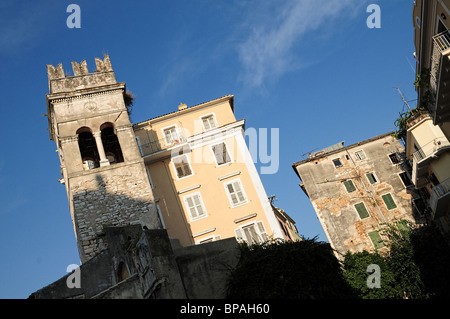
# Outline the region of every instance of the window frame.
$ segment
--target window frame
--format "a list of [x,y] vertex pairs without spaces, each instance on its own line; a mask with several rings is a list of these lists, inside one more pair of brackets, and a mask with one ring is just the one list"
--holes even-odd
[[[399,173],[398,174],[398,175],[401,181],[405,188],[407,188],[413,186],[414,186],[414,185],[410,176],[408,172],[404,171]],[[402,177],[401,176],[403,173],[404,175],[409,182],[409,185],[406,185]]]
[[[361,150],[355,152],[355,156],[357,160],[361,161],[367,159],[367,157],[364,151],[364,150],[361,149]],[[361,157],[357,154],[360,153],[362,153],[363,157],[364,158],[359,158]]]
[[[187,215],[188,215],[191,222],[192,222],[208,217],[208,214],[201,195],[200,191],[199,191],[183,196],[183,201],[186,209]],[[192,216],[191,212],[191,208],[188,203],[188,198],[193,198],[194,196],[198,196],[200,204],[201,207],[203,211],[203,215],[199,215],[198,212],[197,208],[194,203],[194,205],[197,215],[196,217]]]
[[[217,143],[210,146],[211,152],[213,153],[213,157],[215,161],[216,165],[216,167],[219,167],[232,163],[233,161],[232,157],[229,151],[228,150],[228,146],[226,142],[224,141]],[[221,164],[218,163],[217,160],[216,154],[213,149],[216,146],[220,145],[221,144],[225,145],[225,151],[228,156],[229,160],[228,162],[225,162]]]
[[222,235],[211,235],[206,237],[205,237],[196,241],[196,244],[203,244],[220,240],[222,239],[221,236]]
[[[382,195],[381,196],[385,205],[388,210],[392,210],[397,208],[398,207],[395,200],[394,199],[391,193],[387,193]],[[389,208],[389,206],[387,202],[386,201],[385,197],[386,197],[389,196],[391,200],[394,205],[394,207]]]
[[179,141],[181,142],[181,140],[178,128],[176,124],[172,124],[174,125],[170,125],[163,128],[161,128],[162,133],[165,146],[171,146],[178,143],[174,143],[174,139],[175,140],[171,134],[172,141],[170,144],[167,140],[166,131],[170,129],[174,128]]
[[[393,152],[389,154],[387,154],[387,155],[389,159],[389,160],[391,163],[391,165],[398,165],[402,163],[402,159],[399,157],[398,152]],[[395,164],[393,161],[391,157],[392,155],[396,155],[395,156],[397,162]]]
[[[332,163],[333,163],[335,169],[342,167],[343,167],[343,165],[341,160],[339,157],[337,158],[332,159]],[[335,161],[339,161],[339,166],[336,166],[336,165]]]
[[[343,184],[347,192],[347,193],[351,193],[355,191],[356,191],[356,187],[354,183],[351,179],[349,179],[344,181],[343,180]],[[348,189],[346,182],[347,183],[350,182],[353,189],[354,190],[349,191],[349,187]]]
[[[204,131],[209,131],[218,127],[218,123],[214,112],[210,113],[203,115],[199,117],[203,127]],[[204,123],[204,119],[212,116],[215,127],[206,128]]]
[[[174,172],[177,179],[178,180],[180,180],[193,176],[194,174],[190,160],[186,153],[184,153],[179,155],[171,157],[171,161]],[[184,155],[185,157],[190,170],[191,174],[180,177],[178,176],[178,172],[175,161],[174,161],[175,159],[183,157]]]
[[[372,243],[372,244],[376,250],[380,249],[386,246],[382,237],[381,236],[379,231],[372,231],[367,233],[369,238]],[[375,240],[376,238],[376,242],[375,244]]]
[[[366,172],[365,174],[366,178],[371,185],[375,184],[379,182],[379,180],[377,176],[374,172]],[[372,183],[368,176],[370,173],[373,177],[375,181]]]
[[[232,208],[238,207],[246,204],[250,202],[249,201],[243,186],[243,184],[240,178],[235,178],[237,179],[230,180],[226,182],[223,183],[225,191],[229,200],[230,204]],[[245,199],[236,204],[233,203],[232,197],[229,191],[228,186],[230,184],[236,183],[234,182],[238,182],[240,186],[241,191]],[[234,185],[233,188],[234,190]]]
[[[364,219],[369,218],[370,216],[370,214],[364,202],[360,202],[353,205],[353,206],[355,209],[358,215],[361,220]],[[367,216],[363,217],[361,215],[359,211],[358,210],[357,205],[359,205],[362,204],[367,214]]]
[[249,242],[246,234],[244,230],[244,229],[252,227],[254,227],[256,234],[260,237],[261,241],[260,243],[263,243],[271,239],[270,238],[269,235],[263,221],[261,220],[255,220],[257,221],[252,221],[248,223],[244,224],[240,226],[234,230],[235,234],[235,236],[238,241],[241,240],[248,244],[249,245],[256,244],[252,242]]

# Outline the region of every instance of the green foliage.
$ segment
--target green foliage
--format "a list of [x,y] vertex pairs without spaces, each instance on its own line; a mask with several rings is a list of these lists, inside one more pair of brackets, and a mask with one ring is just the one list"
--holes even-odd
[[411,237],[411,244],[414,248],[414,260],[416,264],[421,271],[422,279],[425,288],[428,293],[430,298],[443,299],[450,299],[450,247],[449,245],[450,239],[448,235],[444,236],[436,227],[429,226],[415,229]]
[[134,102],[135,97],[132,92],[128,91],[126,91],[124,95],[124,102],[127,109],[128,115],[131,115],[132,111],[132,107]]
[[385,224],[384,235],[388,237],[389,255],[389,266],[393,273],[395,274],[398,287],[404,291],[406,297],[414,299],[422,299],[428,297],[423,283],[421,277],[421,272],[414,259],[414,248],[411,243],[412,229],[412,225],[403,220],[400,224]]
[[[258,245],[240,244],[241,257],[239,264],[231,272],[228,290],[228,298],[243,299],[401,299],[422,299],[435,298],[448,299],[450,295],[450,253],[449,238],[444,236],[433,226],[412,227],[410,223],[404,221],[393,224],[384,224],[380,232],[390,253],[367,252],[347,253],[342,264],[336,258],[329,243],[319,242],[314,238],[296,242],[287,242],[273,241]],[[380,266],[380,288],[369,288],[366,281],[371,273],[367,271],[368,266],[374,264]]]
[[425,111],[429,110],[434,102],[434,97],[430,90],[430,69],[423,69],[421,73],[416,75],[416,79],[414,83],[415,86],[421,88],[421,103],[417,107],[410,110],[401,114],[399,118],[394,121],[394,124],[397,128],[393,135],[395,137],[405,142],[406,140],[407,126],[409,122]]
[[249,246],[245,244],[240,244],[241,258],[237,268],[232,271],[229,284],[228,297],[233,298],[282,299],[338,299],[354,297],[353,291],[347,284],[342,275],[339,262],[334,255],[331,246],[327,243],[317,241],[313,238],[294,242],[269,242],[259,245]]
[[[391,269],[385,258],[377,253],[373,254],[366,251],[355,253],[353,254],[349,252],[345,255],[343,271],[344,278],[353,289],[358,292],[359,297],[363,299],[401,299],[403,296],[403,290],[397,285],[395,273]],[[381,277],[380,288],[369,288],[367,285],[367,278],[371,274],[367,272],[368,265],[375,264],[380,266]]]
[[398,117],[394,122],[394,124],[397,128],[393,135],[396,138],[401,140],[406,141],[407,127],[408,123],[419,115],[423,113],[426,109],[423,107],[417,107],[409,111],[405,112]]
[[[385,224],[381,232],[387,239],[386,243],[389,249],[389,254],[383,256],[376,252],[346,253],[344,261],[344,277],[350,286],[356,290],[361,298],[380,299],[397,299],[402,298],[417,299],[440,298],[450,298],[450,293],[448,289],[450,282],[450,250],[448,238],[443,237],[438,229],[432,226],[425,226],[414,229],[410,223],[404,221],[394,224]],[[366,271],[369,264],[377,264],[381,270],[381,288],[367,288],[366,280],[369,275]]]

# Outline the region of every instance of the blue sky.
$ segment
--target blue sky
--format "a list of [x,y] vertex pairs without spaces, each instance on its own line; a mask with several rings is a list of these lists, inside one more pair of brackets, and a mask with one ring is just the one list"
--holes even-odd
[[[0,72],[2,124],[0,128],[1,149],[0,154],[0,298],[26,298],[32,293],[65,275],[69,264],[80,264],[64,186],[56,180],[61,177],[55,143],[48,138],[45,95],[49,92],[45,65],[62,63],[66,72],[71,72],[70,62],[86,60],[91,71],[95,69],[94,58],[109,54],[118,81],[125,82],[136,97],[132,117],[134,123],[175,110],[181,102],[194,105],[229,94],[235,95],[235,113],[237,119],[246,119],[246,128],[279,128],[279,168],[276,174],[260,175],[267,193],[278,198],[275,204],[284,209],[296,222],[300,233],[309,238],[316,236],[327,241],[310,202],[298,186],[299,181],[291,166],[309,151],[323,148],[341,141],[348,145],[395,129],[393,122],[405,106],[394,87],[399,87],[409,102],[416,98],[413,85],[415,62],[413,56],[412,0],[365,1],[361,0],[287,0],[271,1],[249,0],[93,1],[33,1],[3,0],[0,4]],[[66,7],[73,2],[81,7],[81,29],[68,29]],[[381,7],[381,29],[368,29],[366,7],[373,2]]]

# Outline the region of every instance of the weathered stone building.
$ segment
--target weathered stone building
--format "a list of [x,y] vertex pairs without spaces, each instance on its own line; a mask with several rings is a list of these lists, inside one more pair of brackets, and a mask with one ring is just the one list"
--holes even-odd
[[404,149],[398,140],[392,137],[392,133],[388,133],[347,146],[342,142],[312,154],[306,159],[293,164],[294,170],[301,180],[300,187],[309,198],[316,212],[318,218],[331,245],[340,257],[348,251],[353,252],[378,249],[384,250],[383,235],[379,232],[382,223],[394,223],[401,220],[407,220],[414,224],[421,221],[420,209],[416,207],[421,201],[410,179],[410,169],[405,159]]

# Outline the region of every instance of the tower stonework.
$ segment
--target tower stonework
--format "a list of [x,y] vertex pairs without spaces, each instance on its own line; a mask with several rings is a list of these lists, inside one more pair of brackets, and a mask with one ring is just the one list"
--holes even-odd
[[154,229],[162,228],[162,224],[158,215],[144,162],[140,153],[125,102],[127,92],[125,83],[117,83],[108,55],[102,59],[95,58],[96,70],[90,74],[85,60],[80,63],[72,62],[73,75],[66,76],[61,63],[56,67],[47,64],[49,91],[47,95],[47,104],[50,139],[56,143],[61,165],[61,183],[65,184],[69,202],[69,206],[82,264],[107,247],[107,242],[104,227],[140,224],[143,228]]

